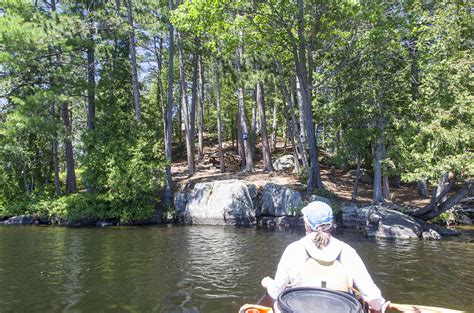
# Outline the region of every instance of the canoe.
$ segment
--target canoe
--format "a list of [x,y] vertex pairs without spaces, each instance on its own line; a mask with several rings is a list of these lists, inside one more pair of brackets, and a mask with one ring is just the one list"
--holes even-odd
[[[268,294],[264,294],[256,304],[245,304],[239,309],[239,313],[265,313],[288,312],[302,312],[309,313],[313,312],[324,313],[336,312],[359,313],[369,312],[367,305],[349,294],[343,292],[320,288],[315,288],[301,287],[297,288],[288,289],[281,294],[274,305],[273,300]],[[386,312],[424,313],[466,313],[463,311],[455,310],[438,307],[419,305],[390,303]]]
[[[298,287],[285,290],[278,298],[275,305],[272,306],[272,299],[268,296],[263,296],[256,305],[246,304],[240,308],[239,313],[261,313],[284,312],[305,312],[332,313],[336,311],[348,313],[364,313],[364,307],[357,299],[350,294],[329,289],[321,288]],[[271,309],[275,306],[275,310]]]

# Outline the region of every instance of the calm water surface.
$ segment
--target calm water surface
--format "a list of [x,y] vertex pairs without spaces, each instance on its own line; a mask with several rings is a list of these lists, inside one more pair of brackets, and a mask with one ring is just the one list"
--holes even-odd
[[[225,227],[187,226],[157,227],[68,228],[60,227],[0,227],[0,312],[228,312],[236,312],[243,303],[254,303],[263,292],[259,281],[266,275],[273,276],[279,259],[286,245],[302,236],[302,231]],[[472,234],[453,240],[437,242],[419,241],[393,241],[368,239],[357,233],[345,231],[336,235],[351,245],[358,251],[385,297],[397,303],[412,303],[453,308],[474,312],[474,246]]]

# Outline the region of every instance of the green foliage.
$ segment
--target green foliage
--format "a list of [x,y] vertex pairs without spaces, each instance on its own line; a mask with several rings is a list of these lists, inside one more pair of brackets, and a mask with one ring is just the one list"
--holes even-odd
[[[35,214],[73,221],[82,220],[113,219],[128,223],[151,219],[157,202],[156,194],[163,185],[164,165],[162,143],[158,134],[162,132],[154,103],[143,101],[143,122],[138,126],[134,119],[131,104],[131,74],[128,59],[128,29],[115,5],[96,2],[91,3],[66,1],[61,2],[61,11],[52,11],[50,6],[33,5],[31,1],[21,0],[1,2],[2,16],[0,22],[2,49],[0,56],[3,73],[0,87],[5,107],[0,113],[0,207],[4,216],[19,214]],[[64,194],[64,182],[66,178],[64,143],[65,139],[70,139],[74,146],[75,170],[77,185],[80,193],[55,197],[52,143],[56,142],[58,149],[60,192]],[[87,56],[83,52],[93,47],[97,66],[95,93],[95,106],[96,110],[95,129],[86,129],[85,122],[87,107],[83,94],[89,91],[87,71]],[[64,102],[68,104],[72,128],[72,137],[65,126],[62,106]],[[82,192],[86,186],[90,189],[88,193]]]
[[451,218],[451,215],[450,211],[445,211],[436,217],[431,220],[432,223],[437,224],[444,226],[448,225]]
[[[183,1],[171,11],[168,2],[146,0],[133,2],[134,30],[136,35],[143,119],[140,124],[134,119],[129,39],[131,27],[126,19],[126,8],[121,1],[61,1],[56,12],[46,1],[4,0],[0,2],[1,13],[0,28],[2,74],[0,80],[0,210],[5,215],[24,213],[48,214],[67,219],[116,219],[131,223],[152,217],[159,192],[163,187],[165,166],[162,110],[166,108],[168,70],[175,72],[172,84],[172,123],[175,127],[173,145],[181,130],[177,62],[168,65],[169,42],[167,25],[170,21],[183,35],[185,77],[193,77],[193,55],[198,51],[204,63],[204,127],[207,137],[216,138],[217,127],[215,85],[215,63],[219,61],[221,108],[224,139],[236,138],[237,86],[245,87],[245,109],[249,122],[255,105],[255,82],[263,82],[268,130],[274,117],[272,107],[276,104],[277,135],[283,136],[286,125],[285,107],[287,99],[282,90],[296,75],[295,62],[300,56],[298,45],[305,45],[307,70],[312,63],[311,89],[313,119],[317,126],[318,143],[332,158],[329,163],[342,167],[355,165],[358,157],[367,168],[372,165],[376,140],[383,137],[386,150],[382,163],[384,175],[396,175],[407,181],[425,180],[433,183],[443,171],[453,171],[458,179],[469,179],[474,175],[473,150],[473,122],[471,13],[467,1],[404,1],[393,3],[378,1],[341,1],[336,4],[326,1],[304,0],[304,29],[299,32],[297,1],[227,1],[205,0]],[[65,183],[67,174],[65,144],[68,139],[72,143],[78,194],[67,194]],[[94,91],[95,128],[87,127],[88,106]],[[88,52],[93,52],[95,69],[94,86],[89,80]],[[243,47],[242,71],[236,72],[236,47]],[[302,168],[298,174],[301,181],[306,182],[310,168]],[[56,174],[53,161],[56,156],[59,168]],[[59,176],[59,191],[55,185],[55,174]],[[70,130],[66,124],[64,113],[71,121]],[[296,120],[304,114],[295,109]],[[411,53],[410,48],[416,48],[416,58]],[[289,90],[295,100],[297,91]]]
[[0,217],[8,217],[18,215],[25,215],[36,216],[42,219],[48,219],[55,221],[68,222],[71,226],[79,223],[83,225],[93,224],[97,221],[110,221],[124,224],[147,223],[154,220],[155,209],[154,205],[146,202],[140,202],[130,203],[125,201],[115,200],[111,200],[103,195],[84,193],[79,193],[57,198],[41,197],[39,196],[23,199],[5,206],[0,206]]

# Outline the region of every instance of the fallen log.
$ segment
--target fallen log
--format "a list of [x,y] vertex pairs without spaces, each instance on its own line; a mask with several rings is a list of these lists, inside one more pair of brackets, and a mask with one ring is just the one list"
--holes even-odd
[[432,219],[438,216],[451,208],[462,200],[466,197],[473,195],[474,191],[473,186],[473,181],[470,181],[462,188],[452,196],[438,206],[436,206],[427,211],[422,214],[418,215],[420,211],[416,211],[411,215],[425,221]]

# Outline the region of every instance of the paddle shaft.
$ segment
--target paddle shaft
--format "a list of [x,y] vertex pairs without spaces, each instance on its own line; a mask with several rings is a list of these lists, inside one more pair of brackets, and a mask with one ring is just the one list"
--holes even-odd
[[419,305],[405,304],[390,303],[389,308],[392,309],[403,312],[416,313],[466,313],[463,311],[455,310],[444,308],[428,306]]
[[257,303],[259,305],[270,307],[273,307],[274,302],[273,298],[272,298],[265,292],[260,298]]

